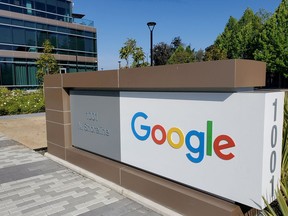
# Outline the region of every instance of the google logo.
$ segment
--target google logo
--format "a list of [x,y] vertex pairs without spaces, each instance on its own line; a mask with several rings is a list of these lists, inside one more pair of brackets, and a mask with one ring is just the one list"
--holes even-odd
[[[162,125],[158,124],[153,126],[142,124],[140,124],[140,128],[135,129],[135,125],[136,121],[144,121],[148,119],[148,115],[143,112],[138,112],[132,117],[131,124],[131,128],[134,135],[138,140],[143,141],[147,140],[150,136],[155,144],[159,145],[163,145],[167,141],[170,146],[175,149],[180,149],[185,145],[189,152],[185,156],[193,163],[199,163],[203,160],[205,155],[208,156],[212,156],[213,152],[221,159],[226,160],[230,160],[235,157],[233,153],[228,151],[231,148],[235,147],[235,143],[233,139],[229,136],[224,134],[218,136],[213,140],[212,136],[213,132],[213,121],[207,121],[207,127],[205,132],[195,130],[191,130],[185,134],[183,132],[180,128],[176,127],[172,127],[167,130]],[[179,139],[175,142],[172,137],[176,135]],[[195,142],[195,137],[196,139],[196,145]],[[205,150],[205,145],[206,147],[206,153]]]

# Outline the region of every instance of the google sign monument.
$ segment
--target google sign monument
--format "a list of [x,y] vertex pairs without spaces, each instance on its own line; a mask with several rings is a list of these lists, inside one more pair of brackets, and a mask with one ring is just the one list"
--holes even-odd
[[[247,209],[262,209],[266,207],[263,197],[270,203],[275,199],[275,192],[279,187],[281,171],[281,157],[283,121],[284,92],[280,91],[256,89],[265,86],[266,81],[266,63],[257,61],[236,59],[226,60],[137,68],[123,68],[116,70],[51,75],[45,77],[46,116],[48,153],[89,171],[120,186],[130,194],[139,195],[179,213],[185,215],[245,215]],[[241,208],[243,204],[253,208]]]
[[253,91],[231,92],[143,92],[123,91],[116,92],[102,91],[71,91],[72,132],[72,140],[74,146],[112,159],[155,174],[201,191],[236,202],[260,209],[265,207],[262,196],[271,201],[275,198],[275,190],[279,185],[280,172],[284,92]]

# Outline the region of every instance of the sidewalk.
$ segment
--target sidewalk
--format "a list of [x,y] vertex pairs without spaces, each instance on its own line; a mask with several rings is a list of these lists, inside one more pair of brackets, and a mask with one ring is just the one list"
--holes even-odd
[[53,215],[62,216],[66,215],[97,216],[144,216],[142,215],[157,216],[161,215],[147,208],[100,184],[90,179],[80,175],[69,169],[26,147],[19,143],[0,134],[0,216],[12,215],[15,216],[21,215],[28,216],[40,215],[38,216]]

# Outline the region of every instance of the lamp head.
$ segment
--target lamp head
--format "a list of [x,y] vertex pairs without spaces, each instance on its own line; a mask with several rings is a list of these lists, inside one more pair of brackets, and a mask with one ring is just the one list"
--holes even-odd
[[156,26],[156,22],[148,22],[147,25],[151,32],[152,30],[153,32],[154,27]]

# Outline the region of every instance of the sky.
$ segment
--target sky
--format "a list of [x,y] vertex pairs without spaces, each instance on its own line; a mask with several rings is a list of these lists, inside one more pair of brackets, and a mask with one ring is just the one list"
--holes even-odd
[[98,70],[109,70],[118,68],[118,61],[121,60],[121,65],[125,66],[125,60],[119,59],[119,51],[129,37],[137,41],[137,46],[142,47],[149,63],[150,47],[150,31],[147,26],[147,22],[157,22],[153,32],[153,45],[162,42],[170,44],[173,39],[179,36],[185,45],[189,45],[196,50],[203,49],[213,44],[218,35],[222,33],[230,15],[239,20],[247,8],[251,8],[256,13],[260,9],[264,9],[269,12],[274,12],[280,4],[281,0],[73,0],[74,4],[73,12],[78,13],[85,14],[84,19],[92,20],[97,31]]

